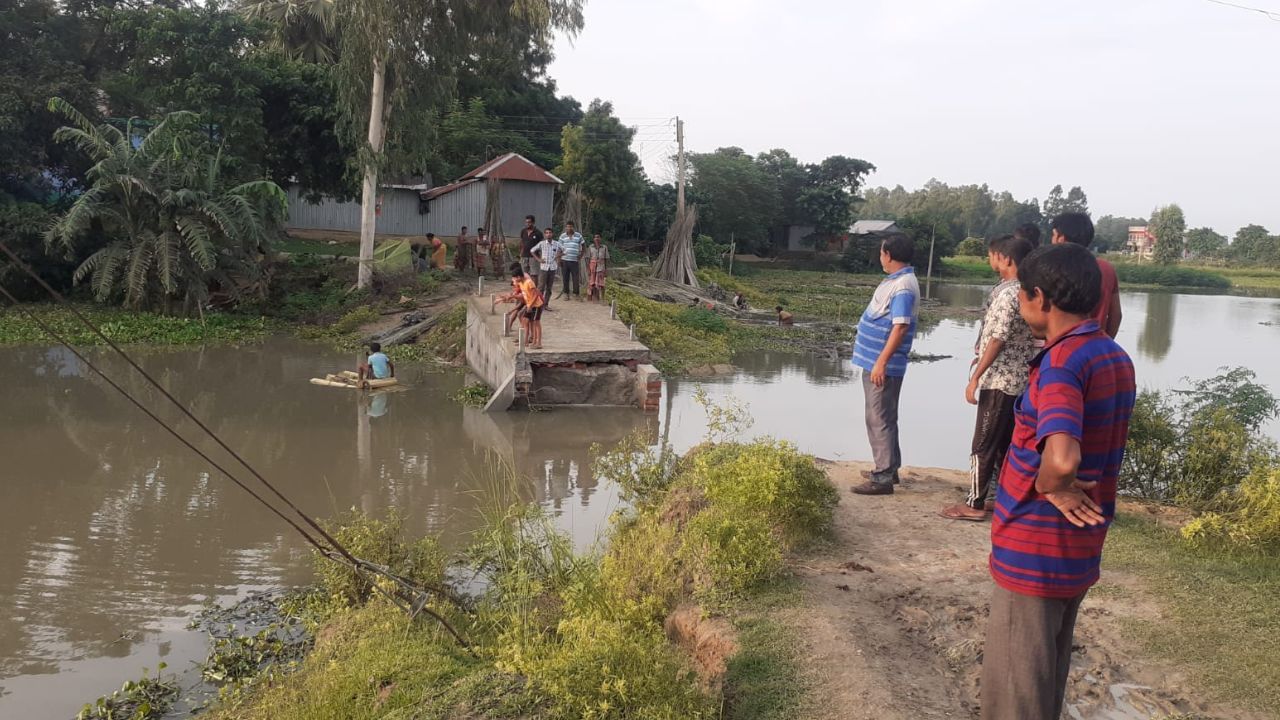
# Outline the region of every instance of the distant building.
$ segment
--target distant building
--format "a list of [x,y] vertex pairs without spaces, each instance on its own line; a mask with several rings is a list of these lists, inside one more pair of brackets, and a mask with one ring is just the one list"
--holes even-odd
[[1154,235],[1150,233],[1147,226],[1130,226],[1128,229],[1127,247],[1129,251],[1140,259],[1149,259],[1152,257],[1156,239]]
[[[288,219],[284,227],[288,229],[359,233],[361,205],[359,200],[338,201],[330,197],[321,197],[319,202],[310,202],[307,189],[295,184],[288,187]],[[379,189],[376,209],[377,215],[376,228],[379,235],[423,235],[425,221],[421,193],[430,187],[430,178],[414,178],[407,182],[383,184]]]
[[517,153],[507,153],[465,174],[458,182],[429,189],[421,194],[427,209],[427,231],[451,237],[464,225],[473,230],[484,223],[487,201],[486,180],[499,180],[502,229],[507,237],[518,235],[526,215],[534,215],[539,227],[551,226],[555,190],[564,181]]
[[813,226],[791,226],[787,227],[786,246],[787,252],[817,252],[842,253],[850,239],[859,236],[880,236],[900,232],[893,220],[858,220],[850,227],[847,233],[829,236],[819,236]]
[[[487,204],[486,180],[500,181],[499,197],[503,232],[509,237],[515,236],[523,226],[523,217],[533,214],[541,227],[550,224],[555,190],[563,181],[518,153],[506,153],[474,169],[455,182],[431,188],[430,180],[382,185],[378,196],[376,230],[379,235],[422,236],[428,232],[447,237],[455,237],[461,227],[466,226],[473,232],[484,224]],[[358,233],[360,229],[360,201],[341,202],[327,197],[316,203],[308,202],[306,190],[295,185],[288,190],[289,217],[285,228],[292,229]]]

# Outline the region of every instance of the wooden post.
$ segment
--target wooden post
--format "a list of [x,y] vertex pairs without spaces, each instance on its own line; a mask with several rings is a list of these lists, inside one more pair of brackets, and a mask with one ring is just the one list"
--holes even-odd
[[732,275],[734,257],[736,254],[736,239],[734,239],[734,233],[731,233],[731,248],[729,256],[728,273],[731,277]]

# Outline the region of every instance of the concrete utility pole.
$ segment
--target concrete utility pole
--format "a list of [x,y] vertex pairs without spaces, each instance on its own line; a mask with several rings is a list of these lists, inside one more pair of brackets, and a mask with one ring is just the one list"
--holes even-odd
[[936,236],[936,222],[932,225],[931,233],[930,252],[928,261],[928,265],[926,279],[926,290],[925,295],[926,299],[931,299],[931,282]]
[[683,121],[676,116],[676,132],[678,148],[678,171],[677,194],[677,213],[683,213],[685,206],[686,159],[684,149]]

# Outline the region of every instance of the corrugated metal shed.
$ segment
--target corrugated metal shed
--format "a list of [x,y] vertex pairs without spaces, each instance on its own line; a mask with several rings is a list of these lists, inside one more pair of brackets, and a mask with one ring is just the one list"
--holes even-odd
[[[421,236],[429,232],[453,238],[464,225],[473,233],[485,220],[487,199],[486,180],[495,179],[502,183],[500,196],[503,230],[508,237],[517,236],[526,215],[535,215],[540,228],[551,224],[555,189],[563,181],[517,153],[508,153],[492,160],[469,173],[457,182],[429,189],[420,184],[387,184],[381,188],[381,209],[377,218],[376,232],[381,235],[402,235]],[[298,229],[360,232],[360,205],[359,201],[339,202],[326,198],[318,204],[307,203],[302,187],[290,186],[289,191],[289,218],[286,228]]]
[[[360,203],[356,201],[338,202],[331,198],[323,198],[317,205],[306,201],[304,190],[299,186],[293,185],[288,188],[288,203],[289,217],[285,228],[295,229],[360,232]],[[427,215],[420,213],[423,208],[419,188],[384,186],[380,191],[381,205],[376,224],[378,233],[389,235],[423,235],[427,231]]]
[[849,230],[849,235],[860,235],[878,233],[888,233],[897,232],[898,228],[893,220],[857,220]]

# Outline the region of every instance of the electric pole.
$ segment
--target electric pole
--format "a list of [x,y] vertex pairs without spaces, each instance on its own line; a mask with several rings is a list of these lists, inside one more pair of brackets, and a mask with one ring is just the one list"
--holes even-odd
[[683,122],[677,115],[676,120],[676,135],[678,147],[678,171],[677,194],[677,214],[682,214],[685,208],[686,159],[684,149]]

